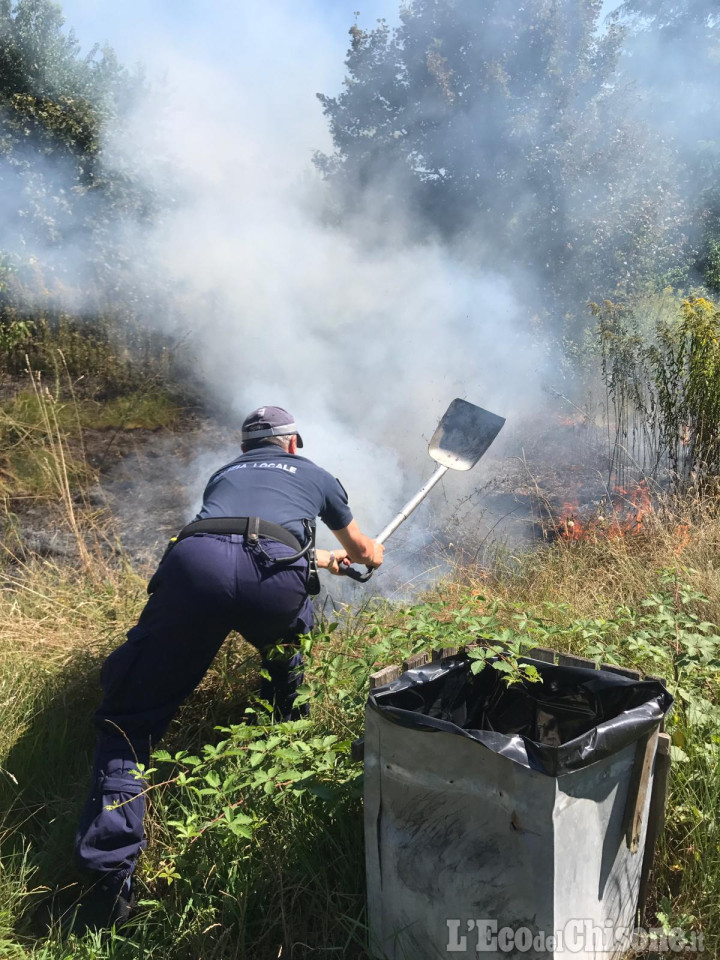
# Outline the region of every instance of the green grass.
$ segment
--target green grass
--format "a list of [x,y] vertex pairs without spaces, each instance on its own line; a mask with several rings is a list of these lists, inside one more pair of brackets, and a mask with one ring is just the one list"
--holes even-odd
[[179,415],[179,408],[166,392],[152,386],[145,391],[99,401],[88,397],[60,399],[53,393],[44,390],[41,397],[34,389],[21,390],[0,406],[0,444],[6,445],[15,436],[19,436],[26,432],[41,432],[44,428],[46,420],[45,406],[52,403],[54,420],[61,429],[71,434],[78,434],[84,429],[156,429],[173,427]]
[[360,769],[349,761],[349,742],[361,733],[368,677],[375,664],[393,662],[422,647],[471,641],[481,632],[588,654],[665,675],[680,704],[669,724],[675,745],[670,804],[649,903],[649,925],[665,921],[704,931],[709,957],[720,944],[720,715],[718,708],[720,653],[715,616],[718,593],[711,600],[696,586],[712,587],[714,567],[701,568],[708,542],[717,542],[718,523],[710,514],[691,539],[680,563],[670,534],[657,531],[633,542],[561,544],[495,575],[466,566],[428,602],[411,608],[367,607],[335,629],[322,628],[308,647],[308,688],[313,710],[311,721],[265,729],[244,724],[258,680],[256,654],[238,638],[230,639],[204,683],[182,710],[156,759],[149,796],[149,847],[139,870],[142,904],[134,921],[122,931],[62,942],[33,933],[31,914],[45,891],[78,881],[69,860],[73,831],[86,785],[99,663],[133,622],[143,603],[144,577],[129,570],[99,579],[37,560],[0,594],[0,620],[6,640],[0,654],[0,767],[0,952],[0,956],[57,959],[70,957],[240,960],[319,956],[364,958],[364,876]]
[[[296,793],[247,786],[231,797],[245,796],[256,828],[250,837],[235,834],[222,818],[225,796],[201,797],[175,783],[152,791],[148,827],[153,843],[143,863],[140,890],[145,903],[134,926],[120,934],[86,939],[70,947],[32,934],[32,912],[46,891],[78,881],[68,853],[87,782],[92,737],[91,718],[97,698],[97,671],[102,658],[119,641],[143,603],[140,580],[129,573],[122,579],[100,585],[54,565],[38,564],[5,591],[0,601],[0,619],[9,629],[1,657],[0,700],[3,712],[0,787],[0,856],[0,956],[59,957],[277,957],[280,943],[288,948],[299,939],[321,948],[336,944],[338,956],[362,956],[363,861],[358,769],[348,763],[347,746],[337,733],[332,747],[327,745],[328,727],[338,724],[330,704],[319,710],[309,729],[293,724],[279,734],[284,742],[308,744],[310,760],[304,762],[311,784]],[[229,642],[205,683],[183,710],[167,739],[169,749],[189,748],[202,754],[202,745],[220,738],[214,727],[240,722],[258,679],[254,652],[237,639]],[[242,757],[216,761],[211,768],[222,770],[222,781],[247,774]],[[175,764],[164,763],[154,780],[174,779]],[[182,825],[210,825],[196,837],[187,834]],[[238,742],[257,727],[240,726],[231,735]],[[275,765],[269,752],[255,772]]]
[[350,742],[361,735],[369,674],[375,666],[396,663],[419,649],[470,643],[480,634],[595,656],[666,677],[680,704],[669,724],[675,753],[668,817],[649,900],[649,923],[666,922],[704,931],[709,956],[720,954],[720,628],[720,518],[713,501],[678,501],[644,524],[640,536],[564,543],[484,569],[473,563],[458,564],[453,576],[412,609],[378,603],[346,617],[336,630],[324,624],[307,651],[311,721],[272,729],[244,724],[258,683],[256,654],[237,637],[229,640],[210,673],[173,723],[152,776],[148,825],[150,844],[138,871],[141,908],[127,929],[63,942],[37,933],[32,917],[44,896],[80,882],[71,861],[72,837],[87,786],[100,663],[120,641],[143,607],[147,572],[105,562],[94,544],[105,534],[96,517],[82,506],[82,490],[95,476],[87,466],[83,439],[88,430],[171,427],[178,412],[168,391],[152,386],[139,394],[111,390],[105,400],[71,389],[66,376],[63,389],[46,390],[38,379],[0,405],[0,495],[42,497],[78,540],[78,562],[65,565],[7,555],[14,538],[12,517],[6,513],[0,620],[0,958],[127,960],[275,960],[279,957],[366,957],[361,769],[349,761]]
[[142,392],[150,384],[164,385],[186,379],[179,376],[179,368],[182,362],[182,347],[150,329],[134,316],[122,313],[98,315],[89,317],[48,310],[27,317],[10,308],[0,309],[0,376],[23,377],[29,368],[40,375],[54,390],[69,377],[76,394],[107,399]]
[[178,353],[162,338],[145,330],[135,319],[126,317],[97,317],[91,320],[53,313],[27,318],[0,311],[0,498],[9,510],[22,500],[61,501],[67,518],[69,508],[68,495],[80,494],[97,479],[85,453],[91,432],[174,429],[190,399],[177,385],[188,381],[177,373]]
[[60,503],[67,519],[73,504],[97,478],[97,472],[89,464],[87,446],[92,431],[120,431],[173,429],[182,410],[168,392],[152,384],[142,391],[108,398],[102,401],[74,394],[69,388],[49,390],[38,376],[27,377],[31,385],[12,394],[0,404],[0,498],[15,506],[22,501],[41,500],[49,504]]

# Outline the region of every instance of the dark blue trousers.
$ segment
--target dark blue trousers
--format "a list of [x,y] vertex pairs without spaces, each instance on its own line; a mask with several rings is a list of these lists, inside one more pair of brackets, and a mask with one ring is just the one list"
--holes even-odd
[[262,664],[271,680],[264,680],[260,696],[274,704],[276,719],[293,719],[296,690],[302,680],[302,660],[299,653],[278,660],[265,654],[279,643],[292,645],[313,627],[313,609],[305,587],[306,560],[283,566],[272,561],[294,552],[282,543],[261,539],[257,547],[247,547],[242,536],[200,534],[181,540],[164,559],[148,585],[150,596],[137,625],[128,632],[127,641],[106,658],[100,673],[103,699],[95,720],[98,733],[92,788],[84,808],[76,840],[76,856],[80,866],[120,881],[133,871],[140,850],[144,848],[145,782],[130,773],[139,763],[147,765],[151,751],[160,740],[181,704],[200,682],[229,632],[234,629],[261,652]]

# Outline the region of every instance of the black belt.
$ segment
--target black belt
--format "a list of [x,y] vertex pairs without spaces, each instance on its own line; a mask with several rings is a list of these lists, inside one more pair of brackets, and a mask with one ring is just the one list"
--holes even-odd
[[295,536],[282,526],[256,517],[224,517],[220,518],[208,518],[194,521],[185,526],[170,543],[175,543],[190,536],[203,533],[225,535],[237,534],[245,536],[250,542],[260,537],[280,542],[298,552],[302,550],[302,546]]
[[320,589],[314,545],[315,541],[315,525],[313,521],[305,519],[301,520],[306,532],[306,542],[303,546],[293,534],[283,527],[257,517],[224,517],[222,518],[210,518],[194,521],[187,525],[174,537],[170,541],[161,560],[161,564],[176,543],[195,534],[244,535],[246,544],[257,544],[260,538],[274,540],[284,544],[295,551],[291,556],[272,558],[272,562],[278,564],[290,564],[304,557],[308,560],[306,572],[306,584],[309,595],[316,596]]

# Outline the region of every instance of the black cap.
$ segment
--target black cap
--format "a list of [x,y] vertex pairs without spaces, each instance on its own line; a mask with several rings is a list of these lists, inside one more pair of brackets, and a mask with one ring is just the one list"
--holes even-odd
[[303,447],[303,442],[293,418],[289,412],[282,408],[275,406],[265,406],[256,409],[245,418],[242,427],[242,441],[249,441],[274,436],[284,436],[296,433],[298,447]]

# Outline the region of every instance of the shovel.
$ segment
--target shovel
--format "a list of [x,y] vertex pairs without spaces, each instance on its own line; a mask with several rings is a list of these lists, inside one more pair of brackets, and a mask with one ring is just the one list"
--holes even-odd
[[[429,443],[429,454],[439,465],[431,477],[375,539],[383,544],[411,514],[449,469],[465,471],[471,469],[488,449],[505,423],[505,419],[482,408],[461,399],[454,399],[444,414]],[[343,573],[358,582],[367,582],[373,574],[373,567],[364,572],[348,566]]]

